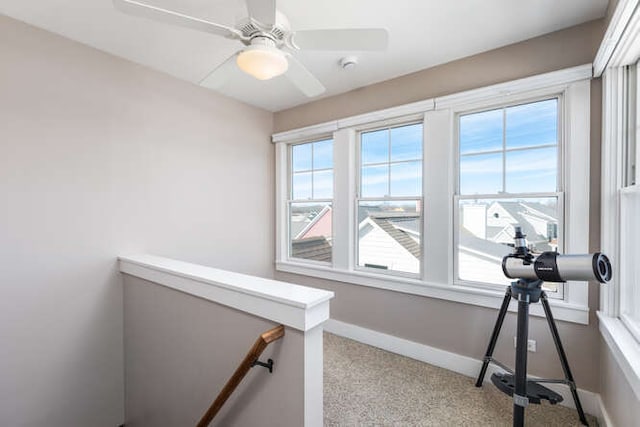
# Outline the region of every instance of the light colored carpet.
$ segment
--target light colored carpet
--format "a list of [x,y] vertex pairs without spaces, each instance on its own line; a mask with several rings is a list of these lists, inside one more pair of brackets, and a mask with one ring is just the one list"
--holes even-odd
[[[472,378],[334,335],[325,333],[324,338],[324,426],[340,426],[512,426],[512,399],[496,389],[487,376],[482,388],[476,388]],[[551,405],[543,403],[542,405],[530,405],[526,411],[526,426],[580,426],[576,411],[557,405]],[[597,426],[596,418],[588,416],[590,426]]]

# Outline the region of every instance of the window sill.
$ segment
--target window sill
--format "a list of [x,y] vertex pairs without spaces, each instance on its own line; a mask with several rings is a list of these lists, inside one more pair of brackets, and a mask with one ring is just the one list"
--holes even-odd
[[[481,289],[452,284],[430,283],[421,280],[359,271],[340,270],[332,267],[313,265],[289,261],[276,261],[276,270],[284,272],[292,273],[342,282],[428,297],[485,307],[499,309],[504,297],[504,292],[487,289]],[[561,301],[550,299],[549,301],[553,311],[554,319],[587,325],[589,321],[589,308]],[[544,312],[540,304],[533,304],[530,308],[530,313],[535,316],[544,317]],[[517,312],[517,303],[513,300],[509,307],[509,311]]]
[[620,319],[608,316],[599,310],[597,313],[599,320],[599,329],[604,339],[611,351],[615,359],[634,392],[637,399],[640,399],[640,345],[631,334]]

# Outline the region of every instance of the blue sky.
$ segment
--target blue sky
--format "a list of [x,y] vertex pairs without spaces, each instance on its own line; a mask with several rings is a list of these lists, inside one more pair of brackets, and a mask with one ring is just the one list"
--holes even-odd
[[422,123],[362,133],[361,138],[361,197],[408,196],[420,196],[422,191],[422,155],[423,127]]
[[[460,117],[460,194],[488,194],[506,191],[510,193],[539,192],[556,192],[557,168],[558,103],[556,98],[543,101],[466,115]],[[531,148],[521,151],[510,151],[487,154],[488,151],[503,150],[503,143],[507,150],[518,148]],[[504,155],[506,173],[504,189],[502,180],[503,166]],[[555,143],[556,147],[535,148]]]
[[[556,192],[558,152],[558,99],[550,99],[506,108],[486,111],[461,116],[459,122],[460,180],[460,191],[462,195],[479,194],[551,192]],[[361,133],[361,197],[382,197],[386,196],[405,197],[420,196],[422,191],[423,124],[409,125]],[[329,139],[312,143],[296,145],[292,147],[293,199],[328,199],[333,197],[333,141]],[[503,184],[503,166],[505,170],[505,181]]]
[[[329,199],[333,197],[333,156],[333,140],[329,139],[312,143],[296,145],[292,146],[293,192],[292,197],[297,200],[308,199]],[[329,170],[317,170],[319,169],[331,169]]]

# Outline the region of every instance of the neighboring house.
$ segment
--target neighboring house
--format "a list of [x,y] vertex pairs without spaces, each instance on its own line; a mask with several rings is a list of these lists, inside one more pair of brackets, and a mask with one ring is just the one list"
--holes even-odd
[[458,251],[458,268],[460,279],[467,281],[502,284],[506,284],[511,281],[504,276],[501,266],[503,257],[511,252],[511,247],[507,245],[478,237],[465,228],[461,227],[459,236]]
[[291,257],[296,258],[326,262],[331,262],[332,258],[332,246],[326,238],[321,236],[307,238],[294,240],[292,242],[292,250]]
[[403,212],[373,212],[369,211],[361,214],[359,226],[359,265],[369,267],[416,273],[420,273],[420,265],[419,260],[421,252],[420,243],[420,218],[419,214]]
[[556,217],[555,208],[540,203],[515,201],[494,201],[488,204],[484,203],[467,204],[463,206],[461,213],[462,226],[477,237],[495,242],[509,245],[513,244],[514,227],[517,225],[521,226],[529,244],[535,246],[536,250],[541,251],[556,250],[558,245],[558,222]]
[[332,208],[326,205],[322,210],[311,218],[307,215],[299,215],[292,219],[290,232],[292,236],[291,257],[326,262],[331,262],[332,258],[332,246],[331,242],[332,226]]
[[300,223],[304,225],[295,235],[292,229],[293,240],[304,239],[319,236],[324,236],[331,240],[332,230],[332,210],[330,206],[325,206],[322,210],[313,217],[304,222]]
[[514,229],[516,225],[521,226],[529,245],[535,248],[536,252],[557,250],[558,224],[554,208],[540,203],[531,202],[511,201],[506,200],[463,205],[460,213],[461,224],[458,240],[458,269],[461,280],[505,284],[509,282],[502,272],[501,263],[504,256],[511,252],[513,243]]

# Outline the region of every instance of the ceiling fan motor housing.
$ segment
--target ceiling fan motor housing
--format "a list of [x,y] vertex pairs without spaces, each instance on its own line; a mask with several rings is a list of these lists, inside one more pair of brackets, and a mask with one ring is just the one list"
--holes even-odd
[[278,47],[278,48],[287,43],[288,37],[291,31],[287,17],[278,11],[276,11],[276,23],[272,26],[265,25],[250,17],[245,18],[239,21],[236,27],[246,39],[242,41],[246,45],[251,45],[260,44],[253,41],[256,39],[262,39],[267,38],[273,41],[273,46]]

